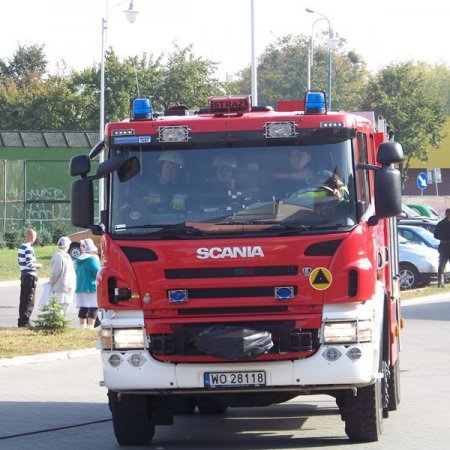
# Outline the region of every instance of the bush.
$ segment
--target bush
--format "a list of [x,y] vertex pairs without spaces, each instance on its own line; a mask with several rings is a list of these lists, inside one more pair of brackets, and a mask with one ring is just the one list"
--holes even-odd
[[38,232],[37,237],[36,245],[43,246],[49,245],[53,243],[52,233],[48,230],[46,229],[42,229],[42,230]]
[[6,242],[4,238],[4,235],[1,231],[0,233],[0,249],[2,249],[6,247]]
[[73,229],[73,226],[67,222],[63,221],[56,221],[52,223],[51,229],[52,243],[57,243],[58,239],[63,236],[66,236],[72,233]]
[[4,233],[4,240],[7,247],[11,249],[16,248],[17,248],[22,244],[24,236],[23,230],[22,229],[18,227],[16,223],[12,223],[10,227]]
[[39,314],[34,322],[33,330],[44,332],[46,334],[56,334],[64,332],[70,322],[71,321],[64,316],[64,306],[61,305],[56,295],[52,294],[47,305],[42,307],[41,313]]

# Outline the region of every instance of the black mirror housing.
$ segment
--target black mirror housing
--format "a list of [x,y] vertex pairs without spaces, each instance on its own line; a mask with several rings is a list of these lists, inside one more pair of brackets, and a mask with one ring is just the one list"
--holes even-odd
[[88,155],[81,154],[83,155],[78,155],[71,158],[69,167],[71,176],[77,176],[86,177],[90,170],[90,159]]
[[72,182],[71,191],[71,218],[73,226],[84,228],[88,228],[93,224],[94,214],[93,184],[92,180],[84,179],[79,179]]

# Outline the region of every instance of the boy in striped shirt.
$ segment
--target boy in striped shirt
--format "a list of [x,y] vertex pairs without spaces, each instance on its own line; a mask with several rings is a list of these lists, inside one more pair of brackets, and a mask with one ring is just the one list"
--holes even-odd
[[21,284],[20,297],[19,312],[18,327],[28,327],[33,310],[35,301],[35,293],[37,281],[37,276],[36,269],[41,268],[42,264],[36,262],[34,250],[32,246],[35,242],[37,237],[36,231],[32,229],[27,229],[25,236],[25,242],[20,245],[18,252],[18,264],[21,271]]

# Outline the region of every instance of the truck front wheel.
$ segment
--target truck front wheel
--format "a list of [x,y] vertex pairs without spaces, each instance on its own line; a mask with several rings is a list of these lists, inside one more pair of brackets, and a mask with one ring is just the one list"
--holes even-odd
[[378,441],[382,432],[383,411],[382,398],[382,384],[379,378],[374,384],[358,389],[356,397],[352,391],[344,391],[338,404],[342,418],[345,422],[345,431],[350,440],[354,442],[371,442]]
[[117,440],[120,445],[146,445],[150,444],[153,438],[155,430],[155,412],[145,395],[123,395],[119,396],[116,392],[108,391],[109,406],[111,411],[114,431]]

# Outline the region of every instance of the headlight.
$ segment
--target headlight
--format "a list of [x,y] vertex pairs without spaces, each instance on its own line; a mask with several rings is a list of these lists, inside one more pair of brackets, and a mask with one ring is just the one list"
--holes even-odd
[[101,341],[103,349],[112,350],[139,349],[145,348],[144,332],[142,328],[124,329],[106,328],[102,328],[101,333]]
[[325,322],[323,326],[323,331],[322,335],[324,344],[352,343],[369,342],[372,340],[372,330],[373,328],[372,321],[368,320],[363,320],[361,321],[352,321],[330,322]]

